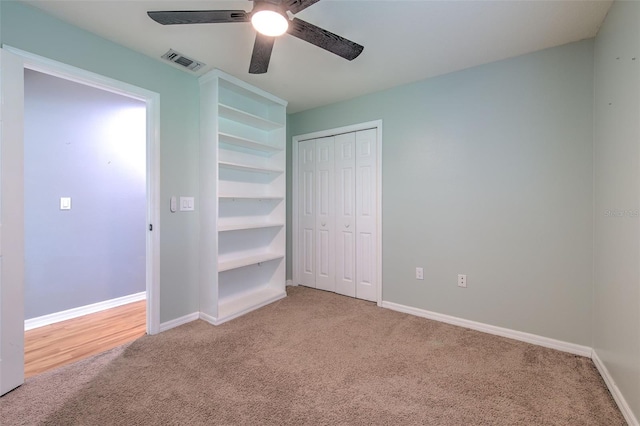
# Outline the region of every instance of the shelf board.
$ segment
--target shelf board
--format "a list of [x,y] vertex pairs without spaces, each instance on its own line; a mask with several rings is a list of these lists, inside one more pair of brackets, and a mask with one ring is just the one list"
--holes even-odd
[[282,200],[285,198],[282,196],[273,196],[265,195],[267,196],[257,195],[230,195],[219,195],[218,198],[220,199],[235,200],[233,199],[246,200]]
[[245,82],[218,70],[216,72],[220,75],[218,81],[220,87],[226,90],[237,93],[244,97],[247,97],[267,106],[278,106],[284,109],[287,105],[287,101],[281,99],[270,93],[258,88],[249,85]]
[[224,225],[218,226],[218,231],[221,232],[241,230],[245,230],[265,228],[278,227],[283,227],[285,223],[267,223],[263,222],[261,223],[256,222],[256,223],[235,224],[229,225]]
[[268,253],[264,253],[226,261],[218,262],[218,271],[221,272],[239,268],[273,260],[284,258],[284,254],[278,253],[270,252]]
[[242,164],[223,161],[218,162],[219,167],[229,169],[258,173],[271,174],[280,174],[285,171],[281,169],[262,167],[250,166]]
[[215,320],[215,324],[217,325],[238,317],[244,314],[286,297],[286,293],[283,282],[282,286],[275,287],[269,286],[263,286],[234,295],[223,298],[219,301],[218,316]]
[[284,124],[275,122],[246,112],[230,106],[220,103],[219,102],[218,107],[220,116],[231,120],[264,130],[273,130],[283,128]]
[[228,145],[236,146],[253,150],[264,152],[269,154],[273,154],[277,152],[283,151],[283,148],[276,147],[269,145],[256,141],[244,138],[221,132],[218,133],[220,143],[224,143]]

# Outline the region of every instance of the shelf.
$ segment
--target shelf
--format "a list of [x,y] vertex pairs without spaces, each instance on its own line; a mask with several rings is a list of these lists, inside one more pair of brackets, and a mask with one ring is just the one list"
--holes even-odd
[[284,223],[266,223],[254,223],[238,224],[226,225],[218,226],[218,231],[223,232],[241,230],[259,229],[263,228],[282,227],[284,226]]
[[219,199],[233,200],[237,199],[242,200],[282,200],[285,198],[282,196],[264,196],[258,195],[254,196],[250,195],[219,195]]
[[280,174],[285,171],[281,169],[262,167],[250,166],[242,164],[223,161],[218,161],[219,167],[229,169],[258,173],[271,174]]
[[219,309],[215,324],[220,324],[259,308],[278,300],[286,297],[286,292],[283,284],[277,287],[265,286],[256,288],[251,291],[244,292],[239,294],[224,298],[219,301]]
[[249,256],[238,259],[231,260],[227,261],[218,262],[218,271],[222,272],[243,267],[253,265],[260,263],[278,259],[284,258],[284,254],[276,253],[264,253],[262,254]]
[[286,296],[286,205],[286,109],[288,102],[216,69],[200,77],[200,140],[199,177],[204,199],[200,206],[200,222],[203,233],[199,253],[202,267],[199,275],[200,317],[213,324],[225,322]]
[[247,88],[245,82],[232,78],[227,77],[219,79],[219,86],[224,89],[238,94],[242,96],[253,100],[265,106],[275,106],[286,107],[286,102],[285,102],[271,94],[255,87]]
[[218,106],[220,116],[231,120],[264,130],[273,130],[283,128],[284,124],[275,122],[240,110],[221,103],[219,103]]
[[283,149],[248,139],[221,132],[218,133],[220,143],[224,143],[228,145],[236,146],[263,152],[270,154],[273,154],[277,152],[283,151]]

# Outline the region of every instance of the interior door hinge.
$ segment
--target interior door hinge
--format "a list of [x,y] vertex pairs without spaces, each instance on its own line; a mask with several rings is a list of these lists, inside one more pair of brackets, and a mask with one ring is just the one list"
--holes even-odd
[[153,229],[153,225],[151,224],[149,224],[149,231],[152,231]]

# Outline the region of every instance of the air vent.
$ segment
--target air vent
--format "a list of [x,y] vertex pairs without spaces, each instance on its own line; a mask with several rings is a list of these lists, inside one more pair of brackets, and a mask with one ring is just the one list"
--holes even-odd
[[182,54],[171,49],[163,55],[162,54],[162,59],[175,63],[191,71],[196,71],[206,65],[202,62],[189,58]]

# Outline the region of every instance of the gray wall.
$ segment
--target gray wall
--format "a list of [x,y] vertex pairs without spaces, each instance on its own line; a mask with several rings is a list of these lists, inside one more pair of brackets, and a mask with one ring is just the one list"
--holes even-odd
[[[383,300],[584,345],[591,346],[592,232],[593,191],[592,137],[593,41],[583,41],[478,67],[289,116],[290,136],[378,119],[383,119],[382,173],[383,189]],[[457,288],[457,273],[468,274],[468,289]],[[414,280],[415,266],[425,267],[425,281]]]
[[[27,319],[145,291],[146,197],[146,108],[144,102],[26,69],[25,74],[25,276],[25,315]],[[61,196],[72,198],[72,210],[60,210],[59,200]]]
[[160,230],[160,321],[165,322],[198,311],[198,211],[187,214],[171,214],[168,207],[170,195],[198,195],[199,90],[197,80],[193,75],[128,49],[61,21],[42,12],[20,3],[2,1],[2,29],[1,40],[5,44],[159,93],[160,97],[160,150],[161,160],[160,181],[162,206]]
[[594,298],[593,346],[598,357],[602,360],[638,419],[640,419],[640,222],[639,216],[640,205],[640,2],[615,2],[612,7],[596,39],[595,48],[595,284]]

